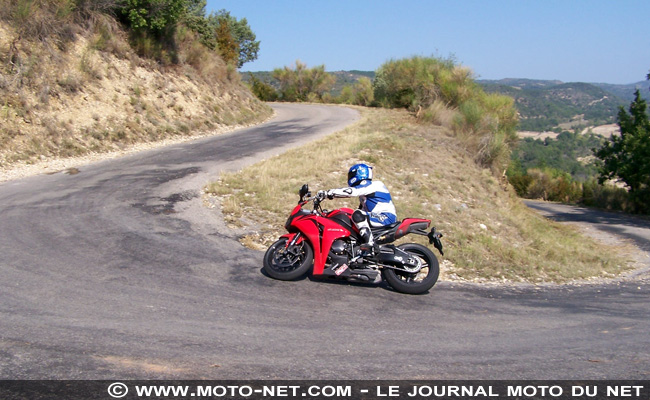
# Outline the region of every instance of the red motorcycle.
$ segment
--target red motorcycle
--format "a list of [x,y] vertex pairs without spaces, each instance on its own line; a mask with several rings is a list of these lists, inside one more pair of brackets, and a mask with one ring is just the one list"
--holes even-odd
[[[369,255],[363,252],[360,247],[363,242],[352,220],[353,209],[342,208],[331,211],[323,210],[320,203],[326,198],[322,191],[312,198],[307,185],[303,185],[299,192],[300,199],[284,226],[289,233],[281,236],[279,240],[272,244],[266,252],[263,259],[264,269],[269,276],[281,280],[292,280],[302,277],[313,267],[312,275],[316,277],[332,277],[356,281],[380,283],[383,277],[395,290],[403,293],[414,294],[424,293],[434,286],[439,276],[439,263],[434,253],[425,246],[414,243],[408,243],[397,246],[390,244],[409,233],[427,236],[430,242],[444,256],[440,239],[442,235],[433,228],[427,233],[431,221],[426,219],[407,218],[394,224],[372,229],[374,240],[379,246],[379,251]],[[303,208],[308,202],[313,202],[313,211]]]

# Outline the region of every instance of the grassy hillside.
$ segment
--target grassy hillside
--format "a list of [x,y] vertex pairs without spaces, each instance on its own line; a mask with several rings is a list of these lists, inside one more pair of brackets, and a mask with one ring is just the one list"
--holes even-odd
[[94,152],[105,152],[124,148],[136,143],[153,142],[172,137],[191,136],[199,133],[257,121],[271,115],[271,109],[257,100],[241,82],[239,74],[234,67],[226,65],[220,57],[203,46],[192,31],[181,25],[174,31],[175,62],[165,64],[136,54],[132,49],[128,34],[114,18],[97,10],[67,9],[63,1],[10,2],[1,0],[0,20],[0,168],[9,168],[19,163],[31,163],[52,158],[77,156]]
[[[375,176],[387,184],[393,194],[399,217],[423,217],[432,219],[433,225],[443,232],[446,251],[442,267],[444,279],[479,281],[525,281],[530,282],[553,281],[559,282],[590,277],[610,277],[626,269],[625,261],[613,249],[585,238],[572,228],[549,222],[530,210],[487,169],[480,168],[459,140],[447,128],[417,123],[414,116],[405,111],[378,109],[361,109],[364,115],[361,122],[327,138],[254,165],[238,173],[225,174],[205,190],[221,204],[221,209],[231,226],[243,231],[242,242],[252,247],[262,249],[281,234],[287,216],[297,199],[297,191],[303,183],[309,183],[313,191],[344,186],[348,167],[361,160],[375,166]],[[355,200],[332,200],[324,206],[330,209],[346,205],[356,207]]]

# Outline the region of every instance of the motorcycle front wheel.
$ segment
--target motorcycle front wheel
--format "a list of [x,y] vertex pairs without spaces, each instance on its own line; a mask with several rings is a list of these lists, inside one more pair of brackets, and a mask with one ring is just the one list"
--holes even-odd
[[266,252],[264,256],[263,263],[264,271],[273,278],[280,280],[294,280],[304,275],[312,265],[313,261],[313,251],[307,241],[303,241],[287,248],[287,238],[282,238],[271,245]]
[[410,294],[419,294],[427,291],[434,286],[438,279],[439,273],[439,263],[436,257],[431,250],[422,245],[414,243],[409,243],[398,246],[402,251],[408,252],[410,256],[419,258],[420,262],[422,263],[422,267],[418,273],[412,273],[386,268],[383,269],[383,274],[385,279],[393,289],[400,292]]

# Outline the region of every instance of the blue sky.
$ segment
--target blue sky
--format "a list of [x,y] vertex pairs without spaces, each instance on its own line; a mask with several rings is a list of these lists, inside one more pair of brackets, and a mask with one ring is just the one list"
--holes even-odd
[[471,68],[479,79],[523,78],[538,79],[555,79],[567,82],[599,82],[625,84],[644,80],[650,69],[650,0],[456,0],[373,0],[301,0],[208,0],[207,13],[225,9],[238,19],[245,18],[261,43],[258,59],[243,66],[241,71],[266,71],[293,64],[299,59],[310,67],[325,64],[327,71],[348,70],[375,70],[387,60],[420,55],[425,56],[454,57],[459,63]]

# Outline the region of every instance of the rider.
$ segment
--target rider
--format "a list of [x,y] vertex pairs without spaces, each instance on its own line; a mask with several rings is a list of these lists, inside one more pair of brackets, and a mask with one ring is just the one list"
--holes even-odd
[[370,227],[379,227],[391,224],[397,222],[396,211],[389,191],[381,181],[377,180],[373,180],[373,175],[372,166],[361,163],[353,165],[349,170],[347,183],[348,187],[328,190],[326,194],[329,199],[340,198],[359,197],[360,203],[359,209],[355,210],[352,216],[352,220],[359,230],[361,238],[364,242],[361,247],[363,251],[370,254],[378,252],[378,247],[375,243]]

